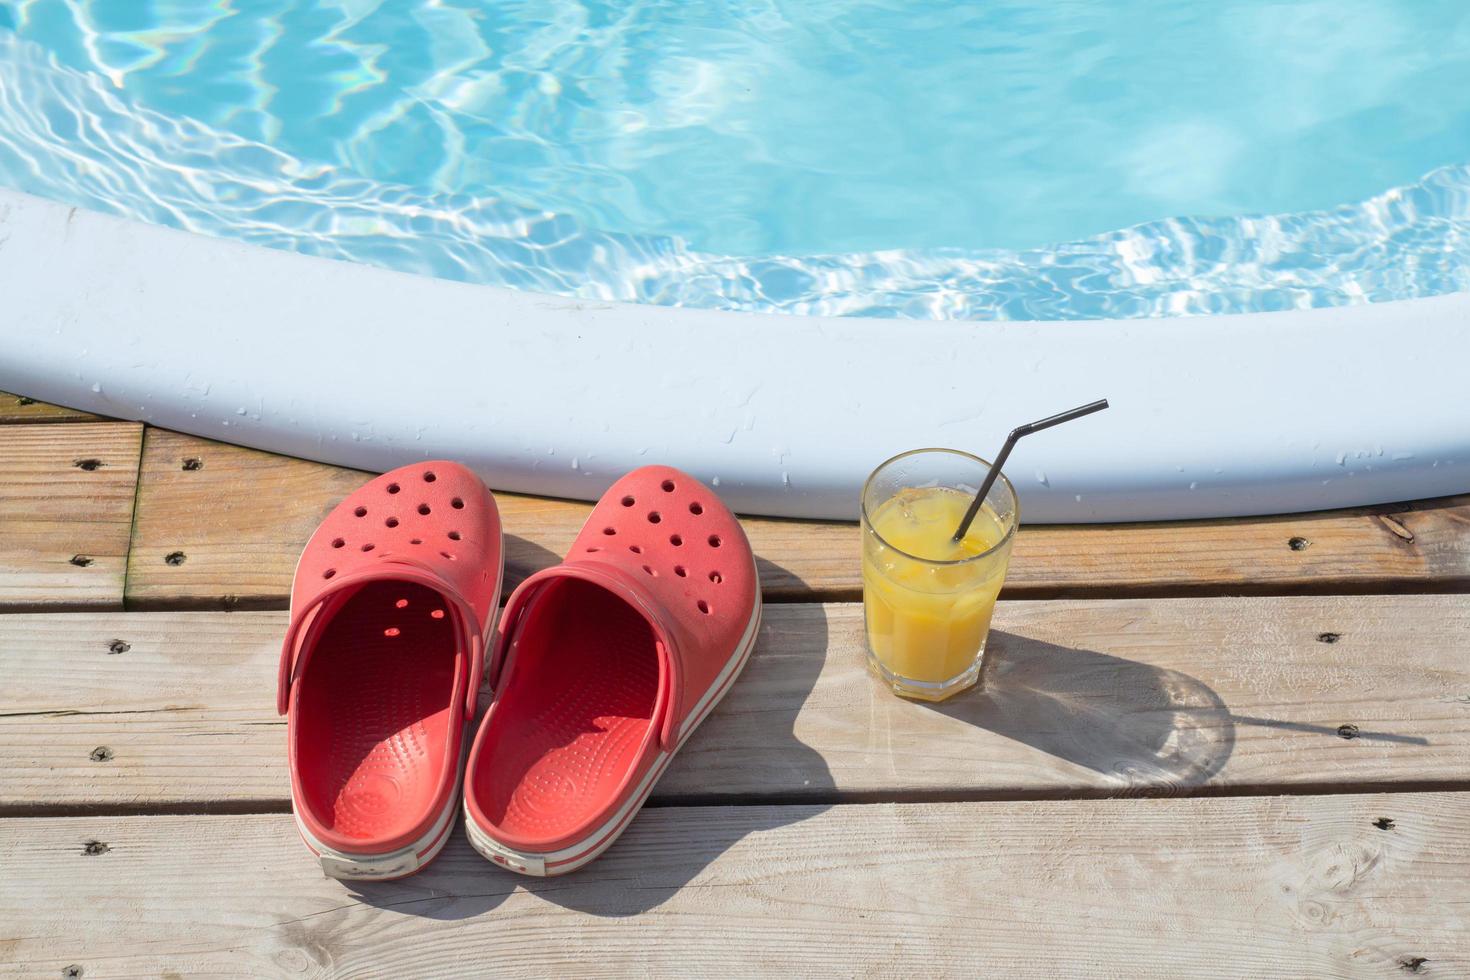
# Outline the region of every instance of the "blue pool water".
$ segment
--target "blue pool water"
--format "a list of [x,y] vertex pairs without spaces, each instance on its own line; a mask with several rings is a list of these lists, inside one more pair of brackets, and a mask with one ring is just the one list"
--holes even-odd
[[969,4],[943,0],[539,0],[0,0],[0,185],[99,210],[246,241],[448,278],[587,297],[746,310],[904,317],[1046,319],[1240,312],[1407,298],[1470,289],[1470,6],[1463,0],[1014,0]]

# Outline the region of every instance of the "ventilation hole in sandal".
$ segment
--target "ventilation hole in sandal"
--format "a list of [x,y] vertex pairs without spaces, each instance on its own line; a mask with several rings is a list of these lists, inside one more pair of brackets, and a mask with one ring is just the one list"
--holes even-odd
[[391,483],[385,488],[389,494],[396,494],[400,492],[401,488],[399,484],[395,483]]
[[422,544],[422,540],[418,538],[412,538],[409,543],[412,545],[418,545]]
[[675,483],[671,480],[664,480],[661,485],[662,490],[666,492],[673,492],[675,489]]
[[632,495],[622,497],[621,502],[622,506],[627,507],[631,507],[635,505],[636,501]]
[[641,566],[647,575],[656,577],[656,571],[649,565],[645,565]]
[[605,527],[602,532],[604,535],[611,536],[615,535],[617,533],[615,528],[611,527]]
[[332,568],[324,570],[322,577],[325,579],[330,579],[336,574],[336,570]]
[[331,542],[331,547],[339,549],[345,546],[345,540],[339,537],[335,539]]
[[647,517],[648,521],[653,524],[657,524],[661,522],[662,518],[660,513],[656,511],[648,513]]
[[711,611],[709,604],[704,600],[700,599],[696,604],[697,609],[703,614],[708,615]]
[[678,577],[687,577],[687,569],[681,565],[675,565],[673,570]]
[[384,630],[384,636],[390,638],[399,636],[401,632],[399,628],[395,627],[389,627]]
[[462,498],[456,497],[451,499],[451,507],[455,509],[463,509],[465,505]]
[[409,604],[409,600],[405,598],[401,598],[395,601],[395,607],[399,609],[406,608]]
[[669,539],[671,546],[678,547],[682,546],[683,542],[682,536],[677,534],[672,534]]
[[603,550],[599,547],[589,547],[585,549],[587,553],[597,553]]
[[375,545],[371,543],[366,543],[361,546],[361,552],[370,552],[374,549]]
[[461,534],[456,530],[449,531],[447,536],[451,540],[457,541],[461,540]]
[[361,518],[366,516],[368,512],[365,507],[359,506],[354,511],[354,516]]
[[711,571],[708,576],[710,581],[715,584],[721,584],[723,580],[721,573],[718,571]]
[[389,517],[384,522],[386,527],[393,528],[399,526],[399,520],[395,517]]
[[428,516],[431,512],[430,506],[426,503],[422,503],[417,507],[417,512],[422,516]]
[[442,609],[436,609],[430,612],[430,617],[437,620],[445,618],[445,611]]
[[423,480],[427,483],[433,483],[437,479],[436,474],[432,471],[426,471],[423,475]]
[[710,535],[707,540],[710,547],[714,548],[718,548],[721,546],[722,542],[721,538],[717,535]]
[[642,550],[640,546],[636,545],[629,545],[629,551],[635,554],[641,554]]
[[446,551],[441,551],[440,553],[441,557],[451,561],[456,560],[456,556],[453,554]]
[[692,502],[689,506],[690,513],[697,516],[703,514],[703,508],[701,504],[697,502]]

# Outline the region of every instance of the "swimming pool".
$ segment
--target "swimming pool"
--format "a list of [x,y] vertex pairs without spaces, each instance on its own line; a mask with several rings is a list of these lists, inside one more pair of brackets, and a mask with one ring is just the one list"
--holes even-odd
[[922,444],[990,451],[1014,424],[1104,396],[1112,411],[1024,442],[1007,466],[1029,521],[1102,521],[1284,512],[1470,492],[1470,165],[1470,9],[1449,0],[996,3],[498,3],[438,0],[122,4],[0,1],[0,388],[263,449],[376,470],[431,456],[467,460],[497,488],[593,499],[625,470],[656,459],[693,471],[745,513],[851,518],[863,476],[881,459]]
[[1470,287],[1470,9],[1460,0],[1381,0],[1080,3],[825,0],[818,3],[391,0],[104,3],[0,0],[0,185],[82,207],[229,238],[451,279],[586,298],[734,310],[921,318],[1043,320],[1250,312],[1432,296]]

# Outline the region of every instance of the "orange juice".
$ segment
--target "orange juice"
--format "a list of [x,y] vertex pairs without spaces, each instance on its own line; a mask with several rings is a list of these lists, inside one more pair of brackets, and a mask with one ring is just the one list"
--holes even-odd
[[1014,521],[1001,518],[988,500],[961,541],[951,539],[973,497],[971,493],[941,486],[899,489],[866,515],[863,548],[864,598],[869,655],[874,669],[898,694],[939,701],[976,683],[980,662],[994,608],[1007,568]]

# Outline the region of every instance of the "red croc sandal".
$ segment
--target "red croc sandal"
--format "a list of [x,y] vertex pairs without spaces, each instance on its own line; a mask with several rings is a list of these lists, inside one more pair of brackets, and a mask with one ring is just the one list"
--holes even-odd
[[457,807],[466,732],[474,715],[487,636],[498,604],[503,569],[500,520],[494,500],[479,478],[459,464],[437,461],[400,468],[371,481],[337,505],[307,543],[294,575],[289,626],[282,649],[277,708],[288,717],[288,746],[293,809],[301,835],[329,877],[385,880],[413,873],[431,860],[447,841]]
[[598,503],[563,564],[532,575],[514,592],[507,605],[488,672],[495,697],[470,751],[465,786],[466,828],[471,843],[489,860],[520,873],[545,876],[567,873],[593,860],[616,840],[640,808],[676,751],[731,687],[754,647],[762,607],[754,558],[739,523],[710,490],[686,474],[667,467],[645,467],[621,478]]

